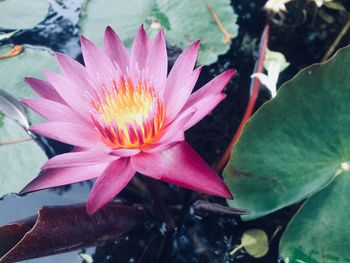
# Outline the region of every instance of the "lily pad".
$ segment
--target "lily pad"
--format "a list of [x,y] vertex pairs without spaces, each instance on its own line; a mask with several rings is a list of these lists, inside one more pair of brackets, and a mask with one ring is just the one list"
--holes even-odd
[[48,12],[49,5],[47,0],[5,0],[0,2],[0,8],[1,12],[0,21],[0,28],[13,29],[25,29],[32,28],[42,21],[43,21],[46,16]]
[[289,263],[300,262],[316,263],[320,262],[335,263],[350,262],[350,249],[349,251],[350,236],[349,232],[350,226],[350,203],[348,200],[348,195],[350,187],[350,173],[349,171],[336,177],[332,183],[327,187],[307,200],[300,210],[289,224],[282,238],[280,245],[280,255]]
[[200,0],[187,1],[177,0],[172,1],[160,0],[148,0],[142,1],[132,0],[128,1],[116,0],[97,0],[88,2],[85,14],[80,23],[83,34],[94,42],[103,45],[102,33],[107,24],[115,29],[127,47],[130,47],[135,34],[140,24],[144,24],[146,29],[151,35],[155,35],[160,27],[164,27],[166,33],[167,41],[171,44],[183,49],[192,42],[198,39],[202,41],[201,48],[198,59],[198,64],[210,64],[216,61],[219,55],[224,54],[229,50],[229,43],[224,43],[224,35],[217,25],[208,9],[207,4],[210,4],[225,28],[234,38],[237,34],[238,28],[236,24],[237,17],[232,8],[228,0],[217,1],[213,0],[204,1]]
[[249,255],[254,256],[252,257],[259,258],[264,256],[268,253],[269,249],[269,243],[268,238],[266,234],[263,230],[259,229],[252,229],[245,231],[242,237],[242,245]]
[[[26,48],[23,52],[17,56],[0,60],[0,88],[4,90],[13,96],[18,99],[28,98],[32,98],[36,96],[29,86],[24,81],[24,77],[33,77],[42,78],[41,71],[45,69],[52,71],[58,71],[58,67],[52,55],[48,51]],[[42,118],[38,115],[28,109],[29,120],[33,123],[41,122]],[[11,48],[9,46],[0,47],[0,54],[4,53]]]
[[350,91],[349,87],[350,77],[348,70],[350,63],[350,47],[346,47],[338,52],[333,59],[324,64],[317,64],[304,69],[295,77],[283,85],[274,99],[263,105],[247,124],[241,137],[234,149],[230,160],[224,171],[225,180],[234,194],[236,199],[228,203],[234,207],[247,209],[250,213],[242,219],[253,219],[264,215],[307,198],[327,185],[350,159],[349,147],[350,143],[350,117],[349,112]]
[[2,165],[0,173],[0,197],[1,197],[9,193],[17,193],[31,180],[38,175],[41,166],[47,159],[47,158],[44,152],[37,143],[32,140],[11,144],[1,145],[5,142],[18,141],[26,138],[30,138],[23,128],[15,121],[4,116],[3,123],[0,129],[0,157]]

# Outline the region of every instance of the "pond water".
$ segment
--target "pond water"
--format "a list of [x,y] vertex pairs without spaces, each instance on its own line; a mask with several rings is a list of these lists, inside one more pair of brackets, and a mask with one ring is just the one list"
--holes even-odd
[[[95,262],[155,262],[161,258],[164,262],[236,262],[244,263],[253,262],[283,262],[278,259],[278,242],[280,231],[270,245],[270,251],[264,258],[255,259],[242,252],[231,258],[228,253],[240,242],[240,237],[245,230],[252,228],[262,228],[270,237],[279,227],[284,228],[298,206],[290,207],[261,219],[249,222],[242,222],[239,218],[211,214],[195,215],[191,207],[198,197],[185,189],[178,196],[175,187],[170,187],[165,200],[175,217],[177,229],[173,232],[167,234],[161,221],[153,221],[129,235],[98,247],[75,251],[59,255],[30,260],[25,262],[84,262],[79,253],[83,252],[92,255]],[[225,55],[220,57],[218,63],[205,67],[196,87],[198,87],[227,68],[236,68],[238,73],[226,91],[228,98],[208,116],[186,134],[188,140],[210,165],[218,161],[232,137],[240,122],[248,99],[250,78],[257,57],[258,44],[266,19],[265,14],[262,10],[265,1],[232,0],[232,5],[238,15],[239,35],[234,39],[229,52]],[[330,24],[324,23],[318,18],[307,17],[303,22],[303,11],[296,6],[289,17],[271,24],[271,34],[269,48],[283,53],[291,64],[280,78],[280,84],[289,79],[301,69],[306,66],[320,61],[341,28],[341,20]],[[50,11],[46,19],[33,29],[20,31],[9,40],[10,43],[46,47],[68,54],[82,62],[79,43],[79,12],[84,0],[50,0]],[[48,205],[59,205],[84,202],[91,187],[92,183],[81,183],[65,187],[32,193],[21,197],[14,195],[7,196],[0,201],[0,210],[3,211],[0,220],[0,225],[36,214],[37,206]],[[151,202],[147,198],[133,195],[126,188],[121,195],[137,202]],[[258,98],[257,108],[271,97],[268,92],[263,86]],[[55,142],[49,141],[56,153],[67,152],[71,147]],[[172,63],[180,51],[169,46],[170,62]],[[342,45],[349,41],[349,34],[344,39]],[[348,9],[350,4],[343,0]],[[158,254],[161,247],[162,255]]]

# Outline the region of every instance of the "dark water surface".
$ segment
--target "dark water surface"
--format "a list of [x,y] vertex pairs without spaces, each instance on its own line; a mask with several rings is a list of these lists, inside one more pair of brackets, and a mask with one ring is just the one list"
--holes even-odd
[[[167,233],[160,220],[156,220],[120,239],[98,247],[88,249],[87,253],[93,255],[95,262],[155,262],[161,258],[163,262],[238,262],[242,263],[255,262],[278,263],[278,241],[280,234],[271,243],[270,252],[263,259],[255,259],[242,252],[233,258],[228,253],[240,242],[240,238],[245,229],[258,228],[265,230],[270,237],[279,226],[284,228],[297,207],[290,207],[256,221],[242,222],[237,218],[209,214],[199,216],[194,214],[191,205],[199,197],[184,189],[179,196],[173,186],[164,185],[166,192],[165,200],[175,217],[177,228],[174,233]],[[248,100],[250,77],[257,57],[258,42],[266,20],[265,14],[261,9],[265,1],[234,0],[232,4],[239,17],[239,34],[234,40],[228,53],[220,58],[218,62],[203,69],[197,88],[227,68],[236,68],[239,72],[226,90],[229,97],[207,117],[186,134],[187,139],[198,151],[208,163],[213,164],[220,158],[238,126]],[[282,21],[271,25],[270,49],[282,52],[291,64],[287,70],[280,76],[280,84],[289,79],[302,68],[320,60],[341,28],[342,21],[337,20],[331,25],[309,15],[305,21],[302,8],[295,4],[291,13]],[[9,40],[9,43],[48,47],[56,51],[64,52],[81,61],[78,24],[80,10],[83,0],[50,0],[50,11],[46,19],[33,29],[20,31]],[[0,201],[0,210],[3,211],[0,220],[0,225],[30,216],[36,213],[37,207],[43,205],[59,205],[84,202],[92,184],[87,182],[64,187],[32,193],[22,197],[10,195]],[[32,260],[25,262],[83,262],[79,251]],[[140,196],[135,196],[126,189],[121,196],[137,202],[150,203],[150,199]],[[257,107],[270,98],[269,92],[263,87],[258,99]],[[51,141],[56,153],[67,152],[71,147]],[[170,62],[174,60],[179,53],[177,49],[169,48]],[[347,35],[342,45],[349,41],[349,35]],[[345,5],[349,8],[349,3],[343,1]]]

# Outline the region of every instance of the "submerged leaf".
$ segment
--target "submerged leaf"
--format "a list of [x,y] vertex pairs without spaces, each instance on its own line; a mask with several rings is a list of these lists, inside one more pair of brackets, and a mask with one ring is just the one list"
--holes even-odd
[[37,217],[32,217],[19,222],[13,223],[0,227],[0,233],[1,237],[0,246],[0,262],[5,262],[9,263],[44,256],[97,245],[104,241],[113,240],[129,231],[137,226],[142,225],[148,217],[147,212],[141,207],[134,207],[128,206],[118,203],[110,203],[92,216],[88,215],[86,211],[85,203],[66,206],[51,206],[39,208]]

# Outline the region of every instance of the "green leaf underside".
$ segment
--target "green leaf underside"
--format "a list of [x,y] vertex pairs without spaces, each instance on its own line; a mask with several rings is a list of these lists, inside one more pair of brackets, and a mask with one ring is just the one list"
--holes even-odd
[[350,75],[348,71],[350,64],[350,48],[347,47],[338,52],[334,58],[323,65],[317,64],[304,69],[291,80],[283,85],[275,98],[261,107],[248,123],[240,139],[234,149],[230,160],[224,171],[224,178],[236,198],[228,203],[234,207],[247,209],[251,214],[242,217],[247,220],[259,217],[304,199],[326,186],[339,170],[342,163],[350,160],[350,116],[349,112],[350,104]]
[[[0,145],[0,157],[2,166],[0,173],[0,197],[1,197],[9,193],[17,193],[30,181],[37,176],[43,163],[48,159],[42,149],[32,140],[15,144],[4,145]],[[4,116],[2,127],[0,129],[0,143],[17,140],[30,137],[29,136],[22,127],[14,121]]]
[[349,251],[350,236],[349,232],[350,226],[350,204],[348,195],[350,187],[350,172],[346,172],[336,177],[329,186],[309,198],[289,224],[282,238],[280,245],[280,254],[287,262],[292,263],[304,262],[311,263],[327,262],[328,263],[337,263],[350,262],[350,249]]
[[47,0],[7,0],[3,1],[0,1],[0,8],[1,12],[0,19],[0,28],[13,29],[26,29],[35,27],[39,23],[44,20],[48,12],[49,5]]
[[[58,66],[53,56],[46,51],[27,48],[25,48],[23,52],[17,56],[0,60],[0,88],[4,90],[13,96],[18,99],[31,98],[37,97],[36,95],[29,86],[25,83],[24,78],[27,77],[34,77],[44,79],[43,75],[41,73],[43,70],[58,71]],[[40,116],[28,109],[29,120],[33,123],[37,123],[43,120]],[[4,53],[11,48],[7,46],[3,47],[0,47],[0,54]]]
[[224,36],[211,15],[207,8],[207,4],[211,5],[222,22],[227,31],[231,33],[234,37],[237,35],[238,27],[235,22],[237,18],[228,0],[217,1],[213,0],[204,1],[200,0],[187,1],[177,0],[172,1],[162,0],[146,0],[142,1],[134,0],[125,1],[119,0],[115,1],[109,0],[97,0],[93,1],[89,1],[86,10],[86,16],[80,22],[83,34],[95,43],[102,47],[103,41],[102,35],[106,25],[112,26],[129,49],[130,48],[135,34],[140,25],[144,24],[147,31],[153,36],[159,31],[159,24],[165,28],[166,39],[169,43],[182,49],[186,47],[197,39],[201,39],[201,47],[198,59],[198,64],[210,64],[214,62],[218,59],[218,55],[225,54],[229,49],[230,45],[223,42]]

